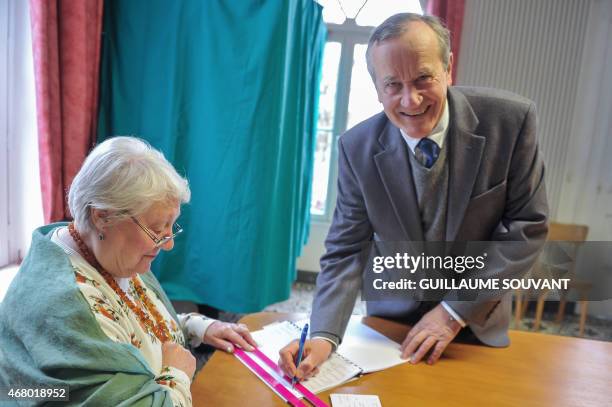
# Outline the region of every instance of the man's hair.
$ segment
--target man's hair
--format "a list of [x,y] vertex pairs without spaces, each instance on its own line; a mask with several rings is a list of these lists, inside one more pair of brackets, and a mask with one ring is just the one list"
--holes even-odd
[[407,27],[410,22],[416,21],[420,21],[425,23],[433,30],[436,35],[438,42],[441,60],[445,70],[448,68],[451,50],[450,43],[450,34],[448,30],[437,17],[429,15],[421,15],[413,13],[398,13],[388,18],[377,27],[373,31],[369,39],[366,54],[367,67],[373,81],[375,82],[375,73],[371,58],[371,50],[373,46],[388,40],[400,37],[407,31]]

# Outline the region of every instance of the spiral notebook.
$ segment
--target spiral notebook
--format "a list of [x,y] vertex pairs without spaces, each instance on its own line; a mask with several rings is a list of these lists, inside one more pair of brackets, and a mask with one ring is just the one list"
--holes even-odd
[[[407,362],[407,360],[401,359],[400,345],[381,334],[361,323],[361,316],[352,316],[348,326],[343,342],[327,361],[320,366],[318,374],[302,382],[307,389],[314,393],[318,393],[342,384],[362,374],[378,371]],[[307,320],[295,322],[285,321],[267,325],[261,330],[252,333],[254,339],[260,345],[259,349],[272,360],[277,361],[279,357],[279,350],[292,340],[299,339],[301,329]]]

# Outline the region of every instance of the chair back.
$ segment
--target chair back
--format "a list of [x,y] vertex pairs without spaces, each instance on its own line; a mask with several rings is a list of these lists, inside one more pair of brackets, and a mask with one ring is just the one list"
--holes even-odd
[[588,233],[588,226],[584,225],[572,224],[568,224],[552,222],[549,225],[549,230],[547,240],[552,241],[559,241],[582,242],[586,240]]

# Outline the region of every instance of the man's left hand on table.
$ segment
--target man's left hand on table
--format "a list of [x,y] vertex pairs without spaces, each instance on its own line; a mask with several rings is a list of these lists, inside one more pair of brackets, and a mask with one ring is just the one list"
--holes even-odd
[[427,313],[411,328],[401,346],[402,358],[410,358],[410,362],[414,364],[419,362],[430,352],[427,362],[429,364],[434,364],[440,357],[448,345],[456,336],[462,327],[444,308],[440,303],[437,306]]

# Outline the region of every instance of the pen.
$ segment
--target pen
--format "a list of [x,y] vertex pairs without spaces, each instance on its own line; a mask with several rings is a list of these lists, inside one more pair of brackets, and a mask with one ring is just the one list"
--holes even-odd
[[[303,328],[300,339],[299,346],[298,354],[296,362],[296,371],[302,359],[302,358],[305,342],[308,333],[309,325],[310,324],[306,323]],[[292,379],[292,386],[294,386],[297,381],[297,377],[295,375]]]

